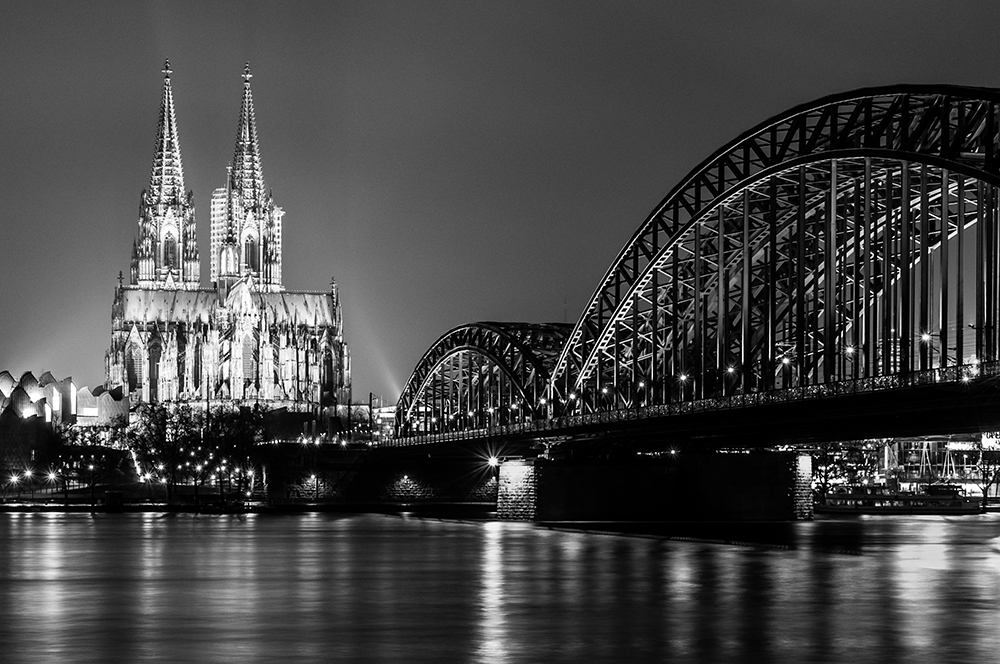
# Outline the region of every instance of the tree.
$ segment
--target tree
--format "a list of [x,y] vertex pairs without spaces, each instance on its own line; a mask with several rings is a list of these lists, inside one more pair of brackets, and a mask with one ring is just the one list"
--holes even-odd
[[226,485],[240,496],[245,496],[254,480],[260,458],[260,451],[258,447],[266,438],[265,411],[260,405],[248,407],[217,408],[211,412],[206,425],[206,443],[212,447],[214,470],[217,475],[220,491],[220,497],[225,498],[225,489]]
[[55,434],[59,441],[57,452],[47,469],[40,469],[39,477],[55,485],[61,484],[65,503],[69,501],[68,489],[70,483],[89,487],[91,504],[96,504],[97,485],[110,483],[121,484],[131,473],[126,452],[122,449],[121,422],[108,426],[63,426],[56,429]]
[[166,486],[167,502],[173,503],[176,486],[181,479],[191,474],[191,470],[200,461],[198,452],[202,449],[203,421],[202,414],[185,404],[143,403],[138,408],[136,422],[130,427],[126,436],[129,448],[134,453],[144,478],[150,481],[159,481]]
[[976,476],[976,483],[983,493],[981,510],[985,513],[987,506],[989,489],[1000,482],[1000,448],[986,444],[981,441],[973,445],[973,449],[978,453],[979,457],[975,466]]
[[856,440],[852,441],[821,443],[813,453],[813,478],[821,497],[826,497],[833,483],[860,484],[874,476],[878,466],[878,454],[882,441]]

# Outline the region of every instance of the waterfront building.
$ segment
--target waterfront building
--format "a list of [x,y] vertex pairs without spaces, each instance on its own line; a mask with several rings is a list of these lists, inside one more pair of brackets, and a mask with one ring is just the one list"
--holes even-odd
[[193,193],[185,189],[168,61],[165,68],[157,134],[149,186],[141,195],[137,238],[133,250],[130,284],[124,284],[121,275],[113,300],[111,344],[106,356],[107,389],[121,388],[132,402],[185,401],[206,404],[234,401],[318,414],[350,399],[350,354],[344,339],[342,309],[336,282],[323,292],[286,291],[282,283],[282,209],[276,206],[263,177],[248,64],[245,69],[234,156],[227,168],[225,185],[214,192],[211,199],[210,272],[211,286],[201,286]]

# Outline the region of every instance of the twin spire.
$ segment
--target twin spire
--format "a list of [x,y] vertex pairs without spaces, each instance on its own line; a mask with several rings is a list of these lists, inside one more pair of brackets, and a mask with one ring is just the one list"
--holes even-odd
[[[281,209],[275,206],[263,179],[250,80],[252,76],[247,62],[242,75],[244,85],[234,153],[227,171],[226,187],[214,191],[212,199],[211,274],[213,282],[232,281],[248,274],[252,276],[268,290],[281,290]],[[200,278],[199,260],[195,232],[193,194],[185,190],[171,80],[172,70],[168,59],[163,66],[164,82],[149,187],[143,194],[140,208],[139,233],[133,249],[132,284],[145,288],[198,289]]]
[[[151,173],[149,192],[154,201],[164,202],[178,200],[184,195],[184,180],[170,75],[172,71],[168,58],[163,66],[164,84],[161,101],[156,142]],[[255,207],[261,205],[265,199],[265,185],[262,173],[250,81],[252,77],[248,61],[243,71],[244,88],[234,154],[227,185],[240,194],[244,207]]]

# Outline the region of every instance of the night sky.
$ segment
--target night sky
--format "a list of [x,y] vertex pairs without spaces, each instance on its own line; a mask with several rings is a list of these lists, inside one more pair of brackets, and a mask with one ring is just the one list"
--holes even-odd
[[340,284],[357,401],[365,401],[370,390],[393,402],[420,356],[444,331],[474,321],[574,322],[622,246],[674,184],[717,148],[762,121],[800,103],[855,88],[900,83],[945,83],[1000,87],[1000,8],[993,3],[905,2],[272,2],[52,2],[4,0],[0,13],[0,369],[72,376],[78,386],[101,384],[110,333],[110,307],[119,270],[128,275],[142,189],[148,186],[165,58],[170,60],[186,186],[194,191],[204,285],[208,285],[209,202],[233,153],[245,62],[250,61],[264,178],[284,211],[283,283],[288,290],[326,290],[332,276]]

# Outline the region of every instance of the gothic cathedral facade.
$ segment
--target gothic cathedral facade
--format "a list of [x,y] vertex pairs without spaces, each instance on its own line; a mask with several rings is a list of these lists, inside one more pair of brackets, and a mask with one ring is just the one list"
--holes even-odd
[[164,69],[164,83],[149,188],[141,193],[137,237],[133,245],[130,284],[118,283],[112,307],[111,347],[106,355],[107,388],[121,388],[133,402],[186,401],[205,404],[233,401],[316,413],[350,402],[350,354],[344,339],[342,311],[336,283],[324,292],[290,292],[282,286],[282,209],[276,206],[263,180],[248,64],[243,73],[243,94],[234,153],[225,186],[214,191],[211,204],[210,273],[211,287],[202,287],[193,193],[185,190],[168,61]]

